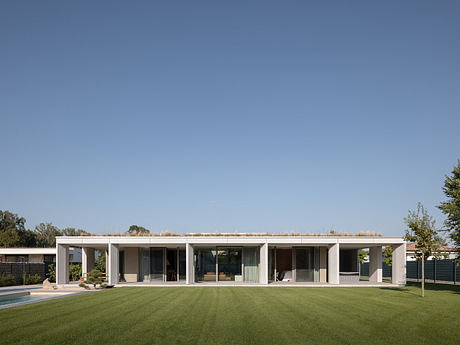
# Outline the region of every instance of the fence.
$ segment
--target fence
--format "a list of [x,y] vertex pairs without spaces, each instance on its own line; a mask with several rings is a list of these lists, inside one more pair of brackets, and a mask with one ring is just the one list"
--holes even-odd
[[39,274],[43,281],[46,277],[45,272],[45,267],[43,263],[0,263],[0,275],[4,274],[8,274],[13,276],[15,280],[16,284],[24,284],[24,276]]
[[[456,283],[460,278],[460,266],[456,265],[455,261],[450,259],[451,260],[431,260],[425,261],[425,279],[435,281],[443,281]],[[422,265],[421,261],[406,261],[406,277],[409,279],[415,279],[420,280],[422,276]],[[382,262],[383,277],[392,277],[392,267],[387,264],[388,263]],[[369,262],[360,265],[360,276],[369,276]]]

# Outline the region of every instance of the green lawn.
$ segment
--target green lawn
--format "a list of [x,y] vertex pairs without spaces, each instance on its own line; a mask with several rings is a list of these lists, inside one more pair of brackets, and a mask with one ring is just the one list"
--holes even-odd
[[333,288],[289,287],[146,287],[118,288],[59,299],[8,309],[0,310],[0,344],[223,344],[227,343],[242,344],[365,344],[373,343],[388,344],[460,344],[460,287],[428,285],[425,298],[419,297],[419,287],[414,284],[403,288]]

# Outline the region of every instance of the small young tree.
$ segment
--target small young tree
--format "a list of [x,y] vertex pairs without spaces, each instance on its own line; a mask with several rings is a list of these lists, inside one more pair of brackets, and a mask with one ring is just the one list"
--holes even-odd
[[96,269],[93,269],[93,270],[89,272],[86,281],[87,284],[92,284],[95,288],[99,283],[99,285],[103,283],[102,272]]
[[384,261],[388,266],[392,266],[392,262],[393,248],[390,244],[389,246],[386,246],[383,252]]
[[54,264],[49,264],[48,267],[48,273],[46,275],[49,279],[50,282],[56,282],[56,268]]
[[99,270],[101,272],[106,272],[106,255],[105,251],[100,251],[100,255],[96,258],[95,263],[95,268]]
[[456,166],[454,166],[451,177],[446,175],[443,190],[447,198],[447,201],[443,202],[438,207],[447,217],[444,223],[450,233],[449,236],[456,246],[457,252],[457,264],[460,264],[460,161],[459,159]]
[[69,277],[71,281],[77,281],[79,280],[81,276],[82,270],[81,264],[70,264],[69,269]]
[[404,219],[408,227],[406,230],[405,239],[411,242],[416,242],[416,256],[422,259],[422,277],[421,294],[424,298],[424,287],[425,283],[424,264],[425,259],[437,251],[440,240],[441,240],[435,227],[435,221],[428,213],[420,202],[417,204],[417,211],[409,211],[408,216]]

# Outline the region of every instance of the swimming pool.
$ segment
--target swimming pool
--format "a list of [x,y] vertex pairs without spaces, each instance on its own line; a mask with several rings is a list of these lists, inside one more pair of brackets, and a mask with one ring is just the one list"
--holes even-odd
[[22,296],[14,296],[10,298],[6,298],[0,299],[0,306],[18,303],[24,302],[28,302],[39,301],[48,298],[49,296],[44,297],[46,296],[30,295],[26,295]]

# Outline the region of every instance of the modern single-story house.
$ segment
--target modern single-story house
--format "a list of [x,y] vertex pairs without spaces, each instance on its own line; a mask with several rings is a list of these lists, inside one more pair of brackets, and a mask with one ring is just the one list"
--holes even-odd
[[[442,259],[455,259],[457,256],[457,250],[454,248],[447,247],[445,246],[441,246],[436,253],[436,255],[440,257]],[[416,255],[416,242],[406,243],[406,253],[407,261],[415,261],[417,260]],[[430,256],[425,260],[433,260],[434,256]]]
[[393,245],[392,283],[404,286],[406,279],[406,242],[400,237],[362,236],[338,236],[332,235],[316,236],[253,234],[224,235],[204,234],[179,236],[62,236],[56,238],[57,262],[57,284],[63,285],[68,283],[69,257],[69,247],[82,247],[82,274],[88,273],[94,267],[96,250],[105,251],[107,256],[107,271],[109,284],[167,284],[171,282],[189,284],[258,284],[263,285],[271,283],[279,284],[318,283],[335,285],[359,281],[358,248],[369,248],[370,271],[368,280],[372,283],[382,283],[382,246]]
[[[33,263],[56,262],[56,246],[51,248],[0,248],[0,263]],[[81,262],[81,248],[75,248],[71,247],[69,250],[69,262]]]

